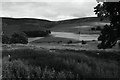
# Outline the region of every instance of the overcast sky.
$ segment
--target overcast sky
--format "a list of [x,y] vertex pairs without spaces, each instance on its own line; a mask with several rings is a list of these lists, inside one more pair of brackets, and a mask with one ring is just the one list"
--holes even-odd
[[2,12],[0,12],[0,16],[11,17],[15,17],[34,18],[44,19],[53,20],[60,20],[76,18],[92,16],[96,16],[93,11],[95,6],[97,5],[97,4],[96,0],[3,0],[2,3]]

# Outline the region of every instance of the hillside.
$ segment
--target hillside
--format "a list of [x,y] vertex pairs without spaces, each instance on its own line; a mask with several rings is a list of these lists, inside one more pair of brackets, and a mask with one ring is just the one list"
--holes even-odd
[[[65,20],[57,21],[61,24],[62,22],[63,24],[68,23],[72,23],[85,22],[100,22],[100,18],[96,17],[84,17],[82,18],[78,18]],[[105,19],[101,22],[108,22],[108,19]]]
[[110,22],[108,20],[108,19],[105,20],[101,22],[99,18],[95,17],[90,17],[80,18],[72,19],[57,21],[51,21],[42,19],[26,18],[13,18],[5,17],[1,17],[2,19],[2,29],[5,34],[10,35],[14,32],[29,31],[41,30],[43,31],[47,29],[50,29],[52,31],[58,31],[73,32],[78,33],[79,31],[79,29],[81,30],[84,31],[83,27],[82,29],[75,28],[81,26],[83,26],[85,27],[85,29],[89,30],[89,28],[84,26],[87,26],[95,27],[102,24],[103,26],[105,22],[106,23]]
[[42,30],[46,30],[48,25],[52,23],[51,21],[47,20],[40,19],[26,18],[12,18],[2,17],[2,29],[5,34],[9,35],[13,33],[13,32],[28,31]]
[[104,21],[100,21],[100,18],[96,17],[87,17],[83,18],[78,18],[74,19],[64,20],[56,22],[56,25],[55,26],[51,28],[51,31],[59,32],[63,31],[61,32],[66,32],[79,33],[80,32],[84,34],[92,34],[90,33],[95,34],[100,32],[92,31],[91,32],[91,28],[95,27],[93,28],[95,28],[99,26],[102,27],[106,24],[109,24],[109,20],[107,19],[102,20]]

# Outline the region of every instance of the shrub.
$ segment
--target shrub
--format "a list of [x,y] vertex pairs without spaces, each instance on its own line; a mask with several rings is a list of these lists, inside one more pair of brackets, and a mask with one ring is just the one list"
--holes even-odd
[[18,43],[27,44],[28,43],[28,39],[26,35],[27,34],[21,33],[15,33],[11,36],[10,43],[16,44],[14,43]]
[[93,31],[97,30],[93,27],[93,28],[90,29]]
[[10,42],[10,38],[6,35],[3,34],[2,37],[2,44],[9,44]]
[[86,44],[86,41],[82,40],[82,44]]
[[46,33],[50,34],[52,32],[50,30],[46,30]]
[[58,43],[62,43],[62,41],[58,41]]
[[52,32],[49,30],[45,30],[47,31],[24,31],[25,34],[29,37],[43,37],[47,36]]
[[6,35],[2,35],[2,43],[5,44],[13,44],[17,43],[26,44],[28,43],[28,39],[26,35],[27,34],[21,33],[14,33],[9,37]]
[[67,43],[69,44],[73,42],[71,41],[70,39]]
[[98,26],[97,25],[96,30],[101,30],[101,28],[102,27]]

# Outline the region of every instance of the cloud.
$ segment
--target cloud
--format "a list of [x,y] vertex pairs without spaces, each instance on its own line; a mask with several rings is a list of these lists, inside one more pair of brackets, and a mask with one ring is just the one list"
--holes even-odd
[[98,2],[119,2],[120,0],[95,0]]
[[2,0],[2,2],[95,2],[97,0]]
[[93,11],[93,7],[95,7],[97,2],[95,1],[97,0],[90,0],[88,1],[89,0],[84,1],[86,0],[46,0],[42,1],[44,0],[39,0],[41,2],[37,2],[38,0],[34,0],[34,3],[33,0],[29,0],[29,3],[28,0],[9,0],[9,3],[8,0],[4,0],[4,2],[2,2],[2,14],[0,13],[1,16],[18,17],[25,17],[42,18],[52,20],[58,20],[74,18],[81,17],[91,16],[95,16]]

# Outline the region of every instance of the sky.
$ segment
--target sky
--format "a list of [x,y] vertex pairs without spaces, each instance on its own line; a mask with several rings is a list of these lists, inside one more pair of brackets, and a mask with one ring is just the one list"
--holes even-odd
[[97,0],[95,1],[102,2],[119,2],[120,0]]
[[0,2],[0,5],[2,5],[0,9],[1,13],[0,11],[0,16],[3,17],[8,17],[25,18],[33,18],[46,19],[54,21],[69,19],[85,17],[95,17],[96,15],[94,13],[94,8],[97,4],[97,1],[95,0],[2,0],[2,2]]

